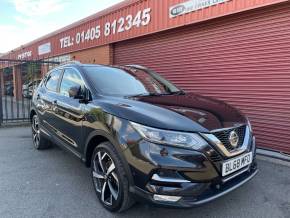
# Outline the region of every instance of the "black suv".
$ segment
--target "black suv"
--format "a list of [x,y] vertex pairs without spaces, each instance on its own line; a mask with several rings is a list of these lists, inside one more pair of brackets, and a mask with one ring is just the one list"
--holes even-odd
[[186,93],[151,70],[138,65],[117,66],[91,65],[76,63],[71,63],[57,67],[49,72],[40,84],[33,96],[31,115],[33,142],[36,149],[43,149],[48,147],[52,142],[67,149],[91,168],[91,175],[96,193],[103,206],[110,211],[122,211],[128,208],[137,200],[144,200],[158,205],[178,207],[191,207],[211,201],[237,188],[248,181],[256,175],[257,171],[255,159],[255,142],[249,121],[240,111],[221,101],[191,93]]

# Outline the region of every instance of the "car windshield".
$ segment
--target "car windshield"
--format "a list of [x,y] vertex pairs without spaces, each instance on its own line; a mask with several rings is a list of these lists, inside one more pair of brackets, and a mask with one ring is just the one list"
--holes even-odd
[[120,68],[101,66],[84,66],[84,70],[85,70],[89,80],[94,84],[95,88],[103,94],[107,95],[122,96],[128,96],[126,97],[135,96],[160,95],[168,95],[183,92],[171,83],[163,78],[159,75],[150,70],[132,68],[131,67],[129,71],[128,68]]

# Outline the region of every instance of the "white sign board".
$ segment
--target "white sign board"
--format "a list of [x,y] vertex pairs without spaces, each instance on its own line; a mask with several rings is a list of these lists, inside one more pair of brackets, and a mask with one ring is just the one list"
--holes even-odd
[[202,9],[212,6],[229,1],[231,0],[192,0],[170,7],[169,12],[169,14],[170,18],[174,18],[174,17],[182,15],[188,13],[196,11]]
[[38,54],[41,55],[46,54],[51,52],[51,43],[49,42],[44,44],[43,44],[38,47]]

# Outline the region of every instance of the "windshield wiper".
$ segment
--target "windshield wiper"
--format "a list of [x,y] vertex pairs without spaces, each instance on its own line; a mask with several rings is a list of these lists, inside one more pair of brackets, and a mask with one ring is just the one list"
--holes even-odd
[[159,96],[163,94],[157,93],[139,93],[141,94],[130,95],[124,96],[127,98],[134,97],[138,97],[153,96]]
[[129,95],[125,96],[126,98],[135,97],[139,97],[154,96],[159,96],[174,95],[184,95],[185,93],[184,91],[180,90],[180,91],[165,93],[142,93],[133,95]]
[[177,91],[169,93],[169,94],[174,95],[185,95],[185,92],[182,90],[178,90],[180,91]]

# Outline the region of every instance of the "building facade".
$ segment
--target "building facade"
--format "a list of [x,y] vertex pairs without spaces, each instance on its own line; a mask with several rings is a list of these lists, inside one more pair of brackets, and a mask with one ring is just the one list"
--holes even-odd
[[[84,63],[109,64],[137,64],[146,66],[158,72],[184,90],[214,97],[225,101],[243,111],[251,119],[257,138],[257,146],[290,154],[290,36],[290,2],[286,0],[158,0],[128,0],[119,4],[25,45],[6,54],[2,57],[9,59],[58,60],[62,61],[73,60],[78,60]],[[16,89],[22,83],[17,80]]]

